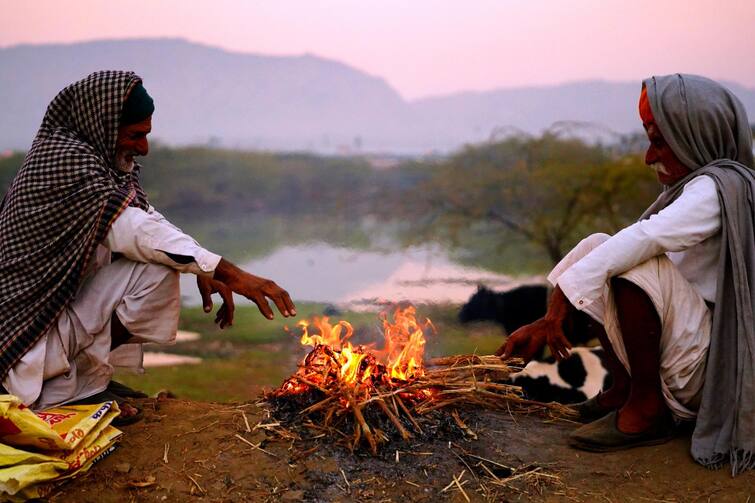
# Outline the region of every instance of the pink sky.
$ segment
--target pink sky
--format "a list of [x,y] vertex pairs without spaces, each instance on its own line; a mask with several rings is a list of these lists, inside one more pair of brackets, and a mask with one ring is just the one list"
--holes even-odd
[[274,0],[264,1],[222,0],[207,1],[151,0],[105,1],[0,0],[0,46],[28,43],[70,42],[106,38],[177,37],[237,51],[281,55],[311,53],[341,61],[383,78],[408,99],[457,91],[539,84],[550,84],[583,79],[638,80],[648,75],[676,72],[698,73],[755,87],[755,1],[751,0],[367,0]]

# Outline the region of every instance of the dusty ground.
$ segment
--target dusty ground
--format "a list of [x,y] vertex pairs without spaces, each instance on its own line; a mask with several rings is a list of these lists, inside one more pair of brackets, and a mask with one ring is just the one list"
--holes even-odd
[[[565,438],[574,425],[561,421],[547,423],[542,418],[471,410],[462,414],[470,427],[478,434],[478,441],[457,437],[452,443],[439,439],[417,445],[406,443],[383,448],[380,458],[352,454],[341,448],[334,448],[323,438],[293,442],[272,439],[254,425],[271,422],[255,404],[233,405],[150,399],[143,402],[146,416],[143,422],[126,427],[120,448],[93,468],[87,475],[62,487],[51,496],[51,501],[109,502],[140,501],[466,501],[457,486],[442,491],[457,476],[470,501],[748,501],[755,488],[755,471],[732,479],[726,470],[711,472],[695,464],[688,455],[689,437],[684,435],[668,444],[609,454],[590,454],[570,449]],[[239,436],[255,445],[260,442],[266,453],[242,441]],[[243,411],[253,431],[247,434]]]

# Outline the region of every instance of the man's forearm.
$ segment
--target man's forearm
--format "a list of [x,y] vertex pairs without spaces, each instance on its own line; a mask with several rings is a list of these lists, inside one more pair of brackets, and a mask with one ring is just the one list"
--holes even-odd
[[224,283],[235,292],[245,296],[252,290],[273,286],[277,289],[280,289],[273,281],[268,279],[257,276],[245,271],[229,261],[221,257],[213,275],[213,279]]
[[231,282],[241,274],[242,270],[230,262],[222,258],[221,258],[214,272],[213,279],[220,281],[227,284]]
[[551,296],[546,314],[545,314],[544,318],[553,321],[562,322],[568,318],[571,312],[575,309],[571,304],[559,286],[556,285]]

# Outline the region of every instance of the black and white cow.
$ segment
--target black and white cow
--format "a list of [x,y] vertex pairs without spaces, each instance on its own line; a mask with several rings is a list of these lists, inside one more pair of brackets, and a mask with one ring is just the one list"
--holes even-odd
[[509,379],[510,383],[521,387],[526,397],[533,400],[545,402],[553,401],[566,404],[584,401],[598,394],[601,390],[610,388],[611,382],[611,377],[606,367],[604,359],[604,350],[601,348],[573,347],[569,357],[557,363],[554,358],[550,357],[544,361],[532,361],[527,364],[522,371],[512,374]]
[[[545,358],[545,348],[539,358],[527,364],[523,370],[511,376],[511,382],[522,387],[525,394],[530,399],[547,402],[576,403],[595,396],[602,389],[607,389],[610,385],[610,375],[604,362],[604,351],[600,348],[578,347],[590,341],[590,335],[586,327],[578,326],[567,336],[574,347],[569,357],[559,363],[552,357]],[[525,285],[503,292],[496,292],[481,285],[459,312],[459,320],[463,323],[478,321],[492,321],[500,324],[509,335],[522,326],[531,323],[544,316],[547,309],[548,289],[546,285]]]

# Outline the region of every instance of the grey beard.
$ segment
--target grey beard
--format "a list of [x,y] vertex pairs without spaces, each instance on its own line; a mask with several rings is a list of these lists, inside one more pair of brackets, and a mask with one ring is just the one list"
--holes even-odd
[[126,173],[132,173],[134,166],[134,161],[126,161],[127,153],[118,153],[116,156],[116,168],[120,171]]
[[659,174],[668,175],[669,173],[667,169],[664,164],[660,162],[652,163],[649,167],[654,171]]

